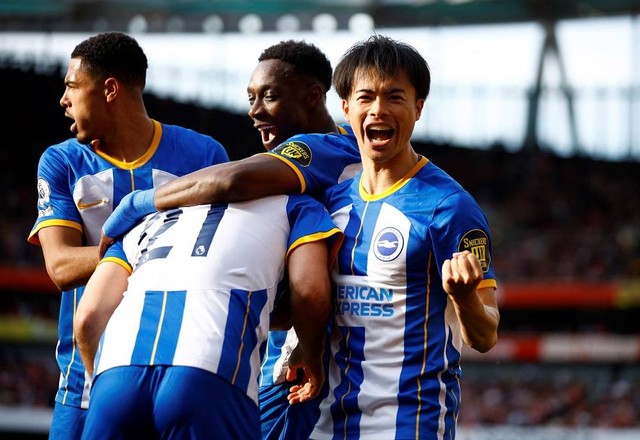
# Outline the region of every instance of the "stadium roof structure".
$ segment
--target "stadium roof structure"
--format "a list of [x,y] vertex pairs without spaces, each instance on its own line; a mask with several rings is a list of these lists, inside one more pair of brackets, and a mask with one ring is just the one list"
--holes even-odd
[[[78,32],[102,30],[104,26],[125,30],[132,17],[140,15],[153,19],[155,23],[162,23],[173,17],[179,17],[183,24],[178,30],[189,32],[202,32],[202,19],[215,14],[224,24],[223,31],[238,31],[238,20],[249,14],[257,14],[262,20],[262,30],[276,30],[278,20],[283,16],[296,16],[302,29],[309,28],[312,18],[320,14],[330,14],[335,17],[338,28],[347,28],[349,20],[354,14],[368,13],[377,28],[502,23],[530,21],[554,21],[565,19],[637,14],[640,10],[640,2],[636,0],[0,0],[0,28],[9,31],[69,31]],[[148,31],[167,31],[167,27],[159,24]]]

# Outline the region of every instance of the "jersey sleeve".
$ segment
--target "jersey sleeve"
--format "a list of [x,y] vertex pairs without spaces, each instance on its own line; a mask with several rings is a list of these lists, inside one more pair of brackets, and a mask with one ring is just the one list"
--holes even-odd
[[[360,168],[354,165],[360,164],[360,157],[355,138],[351,135],[333,133],[331,134],[303,134],[294,136],[285,142],[269,152],[259,154],[267,154],[276,157],[284,162],[295,171],[300,181],[301,192],[317,197],[321,194],[323,190],[338,183],[345,177],[352,177]],[[353,168],[353,172],[345,176]]]
[[63,226],[70,227],[82,232],[82,220],[75,204],[68,180],[70,166],[60,149],[50,147],[44,152],[39,161],[38,168],[37,190],[38,196],[37,205],[38,217],[28,237],[28,241],[33,244],[39,244],[37,234],[40,229],[49,226]]
[[104,256],[100,262],[100,264],[104,262],[113,262],[125,268],[131,275],[132,271],[132,267],[125,253],[122,239],[119,239],[112,244],[106,251]]
[[216,164],[229,162],[229,158],[228,154],[226,150],[221,143],[212,138],[211,139],[211,149],[212,153],[210,163],[204,165],[207,166],[214,165]]
[[302,244],[327,239],[330,253],[330,261],[333,262],[343,239],[343,233],[333,222],[328,212],[324,206],[313,198],[306,196],[295,196],[290,196],[287,207],[287,211],[291,228],[287,249],[287,257],[291,251]]
[[470,194],[465,191],[457,191],[443,199],[436,209],[430,229],[430,235],[439,272],[445,259],[450,259],[454,252],[469,251],[477,256],[481,264],[484,278],[478,287],[497,287],[496,278],[492,261],[492,249],[490,229],[486,217],[477,203]]

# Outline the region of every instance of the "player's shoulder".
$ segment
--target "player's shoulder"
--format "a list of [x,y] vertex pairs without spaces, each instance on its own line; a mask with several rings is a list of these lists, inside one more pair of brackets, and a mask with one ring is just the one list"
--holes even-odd
[[308,194],[304,193],[302,194],[289,194],[285,196],[287,199],[287,204],[291,206],[292,205],[315,206],[324,206],[316,199]]
[[359,171],[356,175],[327,188],[324,192],[322,200],[325,205],[331,208],[330,211],[335,210],[336,206],[343,206],[351,203],[351,200],[359,194],[358,190],[361,173]]
[[95,155],[95,154],[89,145],[80,143],[74,138],[70,138],[59,143],[48,146],[43,152],[40,157],[40,164],[43,165],[49,163],[69,163],[78,161],[83,162],[87,155]]
[[319,154],[331,156],[350,157],[354,161],[360,161],[360,156],[355,135],[345,134],[332,132],[330,133],[313,133],[297,134],[291,137],[273,150],[271,151],[275,153],[296,151],[299,154]]
[[425,192],[430,194],[430,198],[442,208],[446,206],[460,208],[464,206],[471,208],[479,207],[478,203],[470,192],[465,188],[453,177],[444,170],[429,160],[427,163],[411,180],[414,192],[424,194]]
[[43,155],[54,154],[62,155],[67,156],[71,156],[76,154],[80,151],[92,151],[89,145],[80,143],[76,138],[70,138],[63,141],[49,146],[44,150]]
[[465,191],[461,184],[453,177],[449,173],[427,158],[423,156],[424,165],[412,177],[412,181],[418,185],[427,186],[443,193],[453,193],[461,191]]
[[212,151],[218,155],[222,154],[222,161],[227,161],[228,157],[224,146],[217,140],[211,136],[183,126],[160,123],[162,130],[162,138],[161,142],[170,144],[180,150],[187,148],[191,151],[198,149],[210,155]]
[[162,130],[162,136],[171,139],[179,141],[181,140],[188,141],[197,140],[201,142],[211,142],[219,144],[212,136],[183,126],[170,124],[160,123]]

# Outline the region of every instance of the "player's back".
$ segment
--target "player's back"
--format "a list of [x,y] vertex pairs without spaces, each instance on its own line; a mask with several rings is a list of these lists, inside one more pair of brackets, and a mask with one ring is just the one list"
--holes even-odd
[[[132,256],[131,249],[142,249],[131,263],[135,269],[129,280],[129,290],[165,290],[230,289],[257,290],[274,287],[282,277],[289,233],[286,213],[288,196],[274,196],[244,203],[203,205],[171,210],[151,215],[146,221],[127,235],[124,244],[126,253]],[[281,268],[275,273],[273,267]],[[141,235],[141,244],[136,243]]]
[[105,259],[134,267],[123,300],[109,321],[97,363],[97,373],[119,366],[132,365],[175,365],[201,368],[219,375],[243,390],[257,403],[260,346],[267,338],[270,314],[283,281],[287,253],[301,244],[326,238],[339,233],[322,204],[307,196],[295,195],[288,196],[280,195],[242,203],[202,205],[152,214],[108,250]]

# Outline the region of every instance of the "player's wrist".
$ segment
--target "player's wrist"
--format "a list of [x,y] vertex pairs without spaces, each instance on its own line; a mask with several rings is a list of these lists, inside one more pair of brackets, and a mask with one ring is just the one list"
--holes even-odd
[[121,236],[133,227],[140,219],[149,214],[156,211],[154,200],[155,192],[155,188],[145,190],[137,190],[130,193],[125,196],[106,221],[103,226],[103,231],[104,235],[111,238],[115,238]]
[[145,190],[139,191],[133,196],[132,201],[133,207],[133,211],[138,213],[141,217],[153,212],[157,211],[155,204],[155,196],[156,188],[152,188]]

